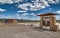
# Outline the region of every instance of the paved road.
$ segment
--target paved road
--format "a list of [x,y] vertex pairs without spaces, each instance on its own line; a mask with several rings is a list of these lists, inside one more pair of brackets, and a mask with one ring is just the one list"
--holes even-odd
[[60,38],[60,32],[54,32],[45,30],[39,29],[33,29],[28,26],[18,25],[13,26],[15,25],[11,26],[4,26],[0,27],[0,38]]

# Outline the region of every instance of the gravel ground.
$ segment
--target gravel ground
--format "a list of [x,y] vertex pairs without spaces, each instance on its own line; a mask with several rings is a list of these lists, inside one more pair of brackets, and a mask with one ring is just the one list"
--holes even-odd
[[0,29],[0,38],[60,38],[60,31],[56,32],[45,30],[44,30],[37,28],[31,28],[30,26],[18,25],[10,25],[8,26],[1,26]]

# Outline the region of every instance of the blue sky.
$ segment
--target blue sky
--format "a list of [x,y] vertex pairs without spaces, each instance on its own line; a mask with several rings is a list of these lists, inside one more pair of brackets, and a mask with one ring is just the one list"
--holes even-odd
[[[60,0],[0,0],[0,19],[5,18],[19,19],[23,19],[32,20],[39,20],[40,17],[36,16],[38,14],[48,13],[51,12],[60,14]],[[60,15],[57,15],[56,18],[58,20],[60,20],[60,16],[59,18]]]

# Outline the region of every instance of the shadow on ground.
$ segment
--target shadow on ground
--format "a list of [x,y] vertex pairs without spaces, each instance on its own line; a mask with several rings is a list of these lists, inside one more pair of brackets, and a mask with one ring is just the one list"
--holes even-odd
[[[35,27],[31,28],[37,31],[43,32],[44,31],[54,32],[56,31],[50,31],[52,30],[48,29],[37,27]],[[57,31],[60,32],[60,30]]]

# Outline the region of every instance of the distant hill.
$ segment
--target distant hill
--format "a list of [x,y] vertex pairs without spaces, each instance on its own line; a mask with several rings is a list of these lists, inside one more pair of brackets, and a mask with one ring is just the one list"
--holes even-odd
[[[32,20],[20,19],[13,19],[16,20],[19,22],[40,22],[40,20]],[[57,20],[55,21],[60,23],[60,20]],[[6,20],[4,19],[0,19],[1,20]]]
[[39,22],[39,20],[28,20],[16,19],[17,21],[24,22]]
[[[15,20],[22,21],[27,21],[36,22],[40,22],[40,20],[27,20],[21,19],[17,19]],[[60,22],[60,20],[56,20],[56,22]]]
[[[28,20],[16,19],[17,21],[28,22],[40,22],[40,20]],[[57,20],[55,21],[60,23],[60,20]]]

